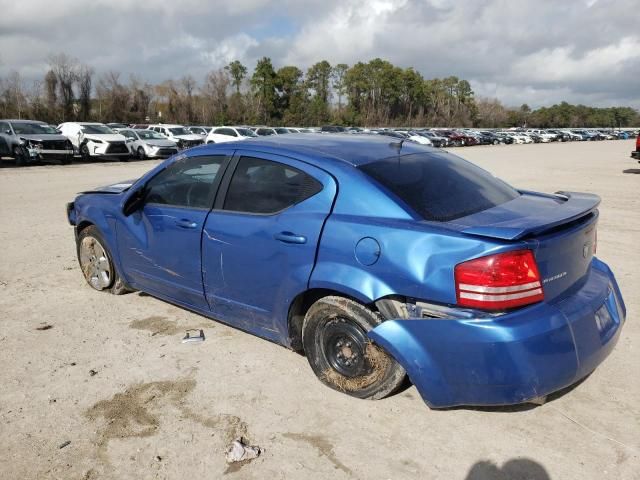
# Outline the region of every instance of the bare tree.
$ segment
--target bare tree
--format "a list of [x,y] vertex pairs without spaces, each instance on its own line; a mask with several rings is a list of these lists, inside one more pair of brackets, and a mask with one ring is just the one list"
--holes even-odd
[[77,82],[78,88],[80,109],[79,112],[79,119],[85,121],[90,119],[91,111],[92,76],[94,72],[92,68],[86,65],[83,65],[79,67],[77,75]]
[[[231,82],[228,74],[222,68],[208,73],[201,91],[202,95],[203,113],[203,120],[206,123],[219,124],[225,123],[227,118],[228,100],[228,92]],[[237,121],[241,120],[241,108],[237,108],[238,112],[233,112],[233,119]],[[241,107],[235,103],[240,100],[239,95],[235,94],[233,105]]]
[[57,79],[59,89],[62,112],[62,121],[68,121],[72,119],[74,115],[74,91],[73,86],[76,81],[78,68],[77,61],[68,55],[63,53],[49,56],[49,64]]

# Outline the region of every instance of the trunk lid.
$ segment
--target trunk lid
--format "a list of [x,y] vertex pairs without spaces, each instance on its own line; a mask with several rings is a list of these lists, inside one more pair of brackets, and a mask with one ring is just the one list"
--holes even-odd
[[596,229],[600,199],[597,195],[569,192],[559,192],[554,195],[549,195],[523,191],[520,197],[490,209],[456,220],[456,229],[465,234],[507,241],[523,241],[534,253],[541,277],[546,301],[552,300],[581,286],[586,279],[594,252],[596,240]]

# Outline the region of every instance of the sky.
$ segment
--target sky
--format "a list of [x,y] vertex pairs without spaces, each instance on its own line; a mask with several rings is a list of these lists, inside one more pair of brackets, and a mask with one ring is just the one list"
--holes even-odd
[[292,64],[304,69],[321,60],[350,64],[379,57],[401,67],[415,67],[426,79],[453,75],[469,80],[477,97],[497,97],[508,107],[525,103],[535,108],[564,101],[599,106],[630,106],[640,109],[640,0],[297,0],[0,0],[0,77],[17,70],[26,80],[41,79],[46,71],[48,57],[63,52],[93,67],[98,75],[110,71],[120,72],[125,80],[131,74],[154,83],[189,74],[201,81],[208,72],[238,59],[252,70],[258,58],[269,56],[276,68]]

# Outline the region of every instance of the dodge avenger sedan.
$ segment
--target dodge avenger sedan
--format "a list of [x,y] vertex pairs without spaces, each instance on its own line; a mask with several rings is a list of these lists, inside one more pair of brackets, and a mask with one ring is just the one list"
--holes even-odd
[[565,192],[546,194],[516,189],[476,166],[447,152],[383,136],[291,134],[197,147],[172,157],[138,179],[81,193],[67,208],[68,220],[75,228],[79,264],[90,287],[115,294],[138,290],[304,353],[313,371],[324,384],[358,398],[378,399],[395,392],[408,375],[428,406],[499,405],[543,401],[547,395],[579,381],[595,369],[615,347],[626,313],[618,285],[609,267],[595,256],[599,198],[592,194]]

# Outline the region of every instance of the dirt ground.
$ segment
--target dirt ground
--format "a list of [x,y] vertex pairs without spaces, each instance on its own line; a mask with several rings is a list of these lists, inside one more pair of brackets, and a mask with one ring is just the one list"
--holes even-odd
[[[640,299],[640,174],[640,165],[629,158],[632,141],[596,142],[463,148],[455,151],[518,187],[551,192],[560,190],[596,192],[602,199],[597,252],[615,271],[628,307],[628,318],[615,351],[585,382],[540,407],[429,410],[412,387],[383,401],[360,401],[328,389],[315,378],[305,358],[276,345],[139,293],[119,296],[98,293],[85,284],[76,261],[72,229],[65,221],[64,206],[80,190],[139,176],[158,162],[107,163],[0,168],[0,479],[217,479],[351,478],[366,479],[640,479]],[[228,443],[239,435],[264,449],[263,455],[250,463],[228,467],[223,456]],[[203,344],[181,344],[186,328],[204,328],[207,339]]]

